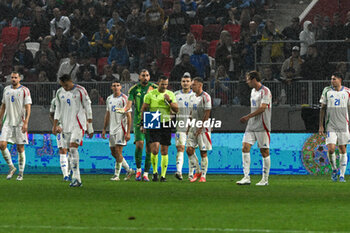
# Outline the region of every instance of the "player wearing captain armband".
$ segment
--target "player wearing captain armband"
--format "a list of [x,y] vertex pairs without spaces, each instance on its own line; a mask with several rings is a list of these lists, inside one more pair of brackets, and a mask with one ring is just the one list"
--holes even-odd
[[[334,73],[331,77],[331,86],[325,87],[322,93],[320,100],[321,105],[319,125],[319,135],[326,135],[326,142],[328,149],[327,155],[332,168],[332,173],[331,178],[335,183],[338,179],[338,169],[336,163],[336,157],[335,152],[336,144],[338,144],[340,156],[339,158],[340,170],[339,182],[346,182],[345,177],[345,173],[348,160],[347,155],[346,148],[349,138],[349,131],[348,114],[350,102],[350,90],[346,87],[342,86],[343,75],[340,73]],[[325,127],[327,131],[324,131],[324,118],[326,118]]]
[[106,130],[109,125],[109,144],[112,156],[116,159],[114,176],[110,179],[113,181],[119,181],[121,168],[123,167],[127,173],[124,180],[129,180],[135,172],[133,169],[131,169],[125,159],[123,158],[122,153],[123,148],[127,143],[130,139],[131,117],[131,109],[126,112],[123,110],[126,106],[128,98],[126,95],[121,92],[122,86],[118,80],[113,80],[111,86],[113,94],[108,97],[106,101],[107,106],[104,121],[104,125],[102,133],[102,137],[106,140]]
[[31,111],[31,107],[32,101],[29,89],[20,84],[20,74],[15,71],[11,73],[11,85],[5,87],[3,92],[2,103],[0,111],[0,127],[1,131],[0,142],[0,149],[5,160],[9,167],[9,171],[6,179],[11,179],[17,169],[13,166],[11,155],[7,147],[7,143],[12,143],[17,145],[19,174],[17,178],[18,181],[22,181],[25,165],[25,155],[24,144],[28,144],[28,137],[27,133],[28,129],[28,123]]
[[[73,173],[72,178],[71,187],[80,187],[82,184],[79,167],[79,157],[78,148],[82,143],[85,131],[87,130],[89,137],[92,138],[94,132],[92,124],[92,115],[91,102],[87,92],[84,87],[73,83],[70,75],[65,74],[59,78],[61,87],[56,94],[56,109],[54,117],[54,122],[52,132],[55,134],[62,132],[62,136],[64,139],[62,143],[64,148],[69,148],[69,155],[71,158],[71,166]],[[58,127],[58,120],[61,124],[61,127]]]

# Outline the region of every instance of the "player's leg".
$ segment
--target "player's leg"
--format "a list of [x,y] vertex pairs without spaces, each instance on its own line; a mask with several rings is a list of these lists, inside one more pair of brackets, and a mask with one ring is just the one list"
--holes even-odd
[[262,177],[261,181],[255,185],[262,186],[268,185],[268,181],[270,168],[271,164],[270,157],[269,148],[270,140],[270,136],[269,132],[257,132],[256,135],[258,143],[258,148],[259,146],[263,159]]
[[20,181],[23,180],[23,176],[25,165],[26,158],[25,154],[24,145],[22,144],[17,144],[18,158],[19,175],[17,175],[19,176],[15,179]]
[[161,176],[160,181],[162,182],[166,182],[166,175],[168,164],[168,149],[171,144],[171,128],[164,128],[162,127],[158,135],[160,144],[161,146]]
[[331,177],[332,181],[336,182],[338,178],[337,175],[337,170],[335,150],[337,141],[337,136],[336,132],[331,131],[327,131],[326,134],[326,144],[328,149],[327,154],[332,169],[332,173]]
[[72,181],[70,185],[72,187],[78,187],[82,186],[81,175],[80,177],[79,159],[79,155],[78,148],[82,141],[83,137],[83,132],[80,128],[77,128],[73,129],[70,137],[69,152],[71,154],[72,162],[72,168],[73,174]]
[[[8,165],[9,166],[9,170],[8,174],[6,178],[9,179],[11,179],[13,175],[16,171],[17,170],[13,164],[12,160],[11,155],[7,147],[7,141],[0,141],[0,148],[4,159]],[[2,131],[2,135],[4,132],[5,131]]]
[[188,134],[187,141],[187,145],[186,152],[188,156],[189,162],[189,169],[195,170],[196,172],[193,177],[190,177],[189,175],[189,179],[192,183],[192,180],[194,180],[193,182],[200,178],[201,174],[199,163],[198,159],[195,153],[195,149],[198,145],[197,140],[193,132],[189,132]]
[[65,149],[69,146],[65,145],[64,140],[62,136],[62,133],[58,133],[56,139],[57,143],[57,147],[59,148],[60,161],[60,165],[63,176],[63,180],[65,181],[69,181],[69,164],[67,154],[67,149]]
[[242,146],[242,161],[244,177],[240,180],[236,182],[236,184],[241,185],[250,185],[251,181],[250,180],[250,155],[251,146],[255,143],[256,139],[254,133],[252,132],[245,132],[243,139]]
[[346,182],[345,178],[345,174],[348,160],[346,148],[349,138],[349,134],[346,130],[346,132],[339,132],[338,135],[339,157],[339,168],[340,172],[339,179],[340,182]]
[[153,171],[152,181],[158,181],[158,161],[159,145],[160,145],[159,142],[152,142],[151,144],[150,142],[151,159],[151,163]]
[[114,173],[113,177],[110,178],[110,180],[114,181],[118,181],[120,180],[119,175],[121,167],[119,163],[118,165],[118,161],[117,150],[116,146],[113,142],[113,144],[111,144],[111,138],[114,136],[110,135],[110,148],[111,154],[115,159],[115,166]]
[[177,132],[175,137],[175,141],[177,150],[176,162],[176,166],[177,172],[176,170],[175,176],[178,180],[182,180],[183,179],[182,175],[182,171],[184,159],[184,155],[186,139],[186,134],[183,132]]
[[145,134],[146,148],[146,154],[145,159],[144,172],[143,177],[147,177],[148,180],[148,175],[151,165],[151,151],[150,140],[150,136],[148,131],[147,130]]
[[199,134],[197,138],[199,149],[200,147],[201,159],[201,177],[199,181],[200,182],[206,182],[206,176],[208,168],[208,160],[207,151],[208,151],[212,150],[211,133],[209,132],[206,132]]
[[136,176],[135,180],[137,181],[141,181],[142,177],[141,176],[142,171],[141,167],[142,161],[142,151],[143,151],[145,135],[141,132],[140,127],[136,127],[138,126],[134,127],[135,145],[136,146],[135,151],[135,161],[137,170],[136,171]]

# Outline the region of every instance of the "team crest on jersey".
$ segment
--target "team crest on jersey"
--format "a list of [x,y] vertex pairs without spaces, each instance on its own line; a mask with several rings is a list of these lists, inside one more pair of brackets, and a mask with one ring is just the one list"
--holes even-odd
[[65,98],[63,94],[61,97],[61,99],[64,99]]
[[183,100],[181,99],[183,98],[179,98],[179,101]]
[[142,93],[138,92],[137,95],[140,96],[141,94]]
[[330,98],[334,98],[333,94],[332,96],[331,94]]

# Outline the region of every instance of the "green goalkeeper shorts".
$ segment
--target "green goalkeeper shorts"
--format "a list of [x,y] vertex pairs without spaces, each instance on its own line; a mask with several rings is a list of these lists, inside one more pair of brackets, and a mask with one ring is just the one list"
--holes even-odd
[[146,143],[149,143],[149,133],[150,132],[146,131],[146,134],[142,133],[139,126],[135,126],[134,129],[134,139],[135,137],[134,143],[138,141],[144,141],[146,138]]

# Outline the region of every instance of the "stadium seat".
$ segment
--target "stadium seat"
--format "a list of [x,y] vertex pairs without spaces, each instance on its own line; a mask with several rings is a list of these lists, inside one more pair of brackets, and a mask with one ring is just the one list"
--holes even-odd
[[40,47],[40,43],[36,42],[27,42],[26,44],[26,48],[32,53],[33,57],[34,58],[35,58],[36,52],[39,51]]
[[211,41],[215,40],[219,40],[222,29],[222,26],[219,24],[209,24],[203,28],[203,34],[202,39],[204,40]]
[[1,34],[2,42],[7,45],[12,45],[17,43],[18,37],[18,28],[16,27],[4,27]]
[[197,41],[202,40],[203,30],[203,25],[197,24],[192,24],[190,27],[190,31],[194,36]]
[[161,44],[161,53],[166,57],[170,57],[170,43],[167,41],[162,41]]
[[223,31],[224,30],[225,30],[229,32],[230,32],[233,41],[239,41],[240,39],[240,33],[241,29],[240,25],[231,24],[228,24],[224,25]]
[[101,57],[103,58],[99,58],[97,64],[98,74],[100,75],[104,74],[103,73],[104,66],[108,64],[108,57]]
[[30,32],[30,27],[23,27],[20,29],[19,40],[21,42],[23,41],[29,36]]
[[165,76],[169,77],[170,75],[170,73],[174,66],[174,59],[170,57],[164,57],[162,58],[157,61],[158,65],[158,66],[162,72],[163,72]]
[[219,41],[220,40],[214,40],[210,42],[208,50],[208,56],[215,58],[215,54],[217,45]]

